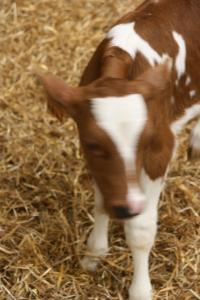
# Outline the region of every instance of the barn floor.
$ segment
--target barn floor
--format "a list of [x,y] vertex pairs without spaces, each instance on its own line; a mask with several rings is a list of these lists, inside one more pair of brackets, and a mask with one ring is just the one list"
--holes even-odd
[[[110,254],[103,260],[95,274],[87,273],[80,268],[80,260],[84,254],[86,238],[93,227],[93,195],[91,179],[85,167],[82,155],[79,150],[79,144],[74,123],[69,118],[63,125],[46,112],[44,91],[30,71],[32,66],[37,65],[50,70],[62,77],[71,85],[77,85],[82,71],[93,51],[112,23],[125,12],[132,9],[141,1],[127,0],[109,0],[105,1],[89,0],[1,0],[0,5],[0,161],[0,300],[24,299],[51,300],[78,299],[82,300],[127,299],[127,290],[131,280],[132,272],[130,252],[125,242],[122,227],[118,224],[112,222],[110,232]],[[151,256],[151,278],[155,290],[154,299],[161,300],[200,300],[200,162],[187,162],[186,148],[190,125],[181,136],[182,142],[177,159],[172,165],[165,191],[162,195],[159,210],[159,231]]]

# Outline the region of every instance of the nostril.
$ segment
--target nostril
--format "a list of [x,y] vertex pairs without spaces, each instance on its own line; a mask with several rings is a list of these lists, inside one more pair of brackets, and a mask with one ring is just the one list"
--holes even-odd
[[127,207],[121,206],[117,206],[115,207],[114,208],[114,213],[116,217],[116,218],[120,219],[124,219],[133,217],[138,215],[138,213],[135,213],[131,212],[129,208]]

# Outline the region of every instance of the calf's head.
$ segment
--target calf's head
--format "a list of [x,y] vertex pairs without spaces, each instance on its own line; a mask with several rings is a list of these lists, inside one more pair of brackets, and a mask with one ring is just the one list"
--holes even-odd
[[[103,203],[103,207],[112,217],[120,219],[134,216],[139,214],[145,209],[146,201],[145,186],[142,186],[141,179],[143,171],[153,180],[164,175],[168,163],[170,159],[173,147],[173,137],[168,125],[167,121],[169,113],[165,106],[167,106],[165,98],[169,98],[170,88],[171,61],[167,60],[164,63],[154,68],[151,68],[134,81],[130,81],[123,79],[105,78],[101,78],[86,86],[73,88],[66,85],[64,81],[53,75],[49,74],[38,74],[39,77],[47,92],[49,109],[61,120],[65,113],[69,114],[75,121],[78,127],[81,144],[89,166],[98,187],[102,195]],[[162,106],[157,108],[159,101],[163,101]]]

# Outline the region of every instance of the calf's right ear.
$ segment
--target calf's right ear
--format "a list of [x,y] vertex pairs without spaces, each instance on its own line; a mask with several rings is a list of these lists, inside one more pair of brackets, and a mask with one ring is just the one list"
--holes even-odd
[[161,63],[155,67],[151,67],[138,77],[135,82],[139,83],[141,93],[145,96],[147,97],[152,96],[156,96],[154,95],[159,94],[166,90],[169,86],[171,82],[172,71],[173,67],[173,63],[172,58],[166,55],[164,55]]
[[58,119],[62,121],[65,115],[67,114],[74,118],[76,113],[76,109],[79,97],[79,89],[81,88],[77,88],[69,87],[63,80],[56,76],[50,73],[44,73],[39,70],[33,70],[33,72],[38,78],[43,85],[46,91],[47,95],[48,103],[47,101],[48,107],[48,108],[52,114],[56,116]]

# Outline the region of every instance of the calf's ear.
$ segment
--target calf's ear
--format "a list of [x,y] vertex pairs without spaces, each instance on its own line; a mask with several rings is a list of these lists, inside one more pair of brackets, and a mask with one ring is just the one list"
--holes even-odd
[[47,94],[47,102],[48,108],[52,114],[56,116],[58,119],[62,121],[65,115],[67,114],[74,118],[76,113],[76,108],[78,101],[79,88],[77,88],[69,87],[63,80],[56,76],[50,73],[44,73],[39,70],[33,70],[34,73],[38,78],[43,85]]
[[152,97],[163,92],[167,90],[168,87],[170,87],[170,83],[172,78],[172,71],[173,63],[172,58],[166,55],[167,56],[163,56],[162,62],[158,65],[154,67],[151,67],[137,78],[135,82],[137,84],[138,88],[143,95],[147,97]]
[[174,144],[174,137],[170,129],[169,128],[160,126],[158,129],[158,132],[154,129],[148,140],[148,142],[145,146],[145,149],[143,155],[143,159],[144,167],[145,171],[152,180],[156,180],[158,178],[163,177],[166,172],[168,166],[173,154]]

